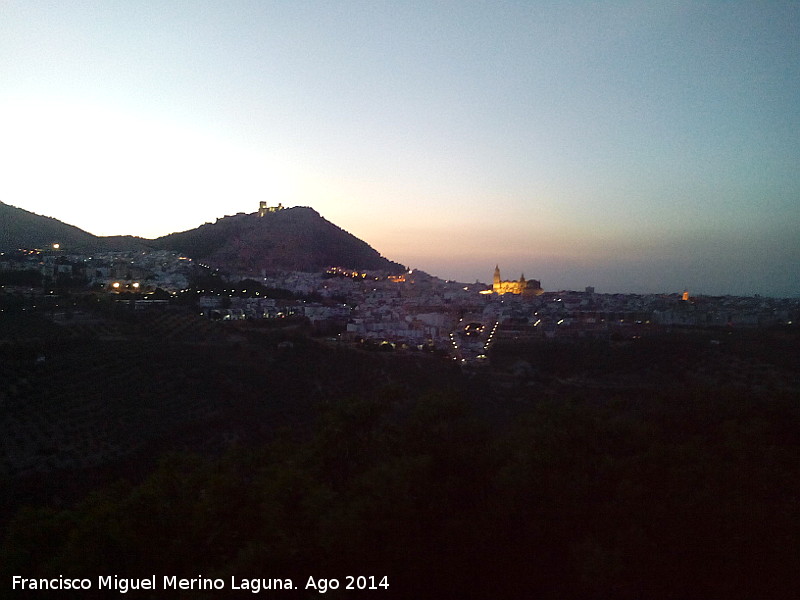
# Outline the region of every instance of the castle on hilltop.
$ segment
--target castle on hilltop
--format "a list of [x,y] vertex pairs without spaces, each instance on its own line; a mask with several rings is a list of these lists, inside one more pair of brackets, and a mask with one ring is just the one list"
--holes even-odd
[[519,280],[510,280],[502,281],[499,266],[495,267],[492,291],[499,295],[510,293],[511,294],[534,295],[538,296],[544,293],[539,280],[526,280],[523,273]]
[[272,213],[280,211],[286,208],[280,203],[274,207],[268,207],[266,201],[259,201],[259,208],[258,213],[259,217],[263,217],[268,213]]

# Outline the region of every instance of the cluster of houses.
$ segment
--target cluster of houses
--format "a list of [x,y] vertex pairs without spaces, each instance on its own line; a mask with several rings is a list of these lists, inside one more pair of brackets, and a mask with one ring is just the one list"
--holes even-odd
[[161,289],[171,293],[187,288],[191,274],[192,261],[175,252],[163,250],[154,251],[103,252],[87,254],[68,253],[58,248],[24,250],[0,255],[0,272],[36,272],[50,282],[56,284],[62,279],[73,279],[94,289],[105,289],[118,292],[129,291],[141,293]]
[[[209,316],[222,314],[224,318],[273,318],[292,314],[305,316],[315,325],[328,324],[340,331],[340,340],[361,340],[418,346],[424,344],[449,349],[458,335],[465,340],[461,328],[480,323],[483,347],[492,331],[492,341],[503,340],[635,337],[656,333],[675,326],[759,327],[792,324],[800,317],[800,299],[781,299],[754,297],[691,297],[686,293],[640,295],[636,294],[597,294],[591,287],[581,291],[545,292],[539,295],[493,294],[489,285],[444,281],[421,272],[408,272],[402,276],[329,269],[327,273],[284,273],[262,278],[265,285],[302,294],[314,294],[319,301],[290,302],[253,298],[232,298],[223,310],[219,297],[199,300]],[[473,330],[468,342],[475,347],[477,331]]]
[[[218,291],[191,290],[201,314],[211,319],[269,319],[301,315],[322,331],[334,331],[344,340],[360,340],[451,348],[466,325],[472,326],[468,343],[475,346],[482,335],[493,339],[580,338],[645,335],[674,326],[705,327],[760,327],[796,323],[800,315],[800,299],[782,299],[755,297],[691,297],[687,294],[597,294],[592,287],[581,291],[543,292],[536,294],[499,293],[490,285],[445,281],[413,269],[398,275],[331,267],[322,273],[290,272],[234,275],[231,279],[255,279],[261,287],[290,291],[295,299],[282,300],[243,290],[224,295]],[[87,255],[70,255],[58,249],[22,251],[0,255],[0,272],[33,271],[53,281],[61,277],[80,279],[93,289],[119,293],[127,291],[145,295],[159,289],[176,296],[189,291],[192,275],[206,266],[169,251],[110,252]]]

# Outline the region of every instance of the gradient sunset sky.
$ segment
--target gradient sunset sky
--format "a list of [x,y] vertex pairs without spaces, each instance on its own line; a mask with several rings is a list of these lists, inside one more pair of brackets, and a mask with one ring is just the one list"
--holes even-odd
[[505,278],[538,278],[546,290],[596,288],[598,292],[659,292],[799,296],[800,287],[800,2],[467,2],[70,1],[0,0],[0,201],[57,218],[99,235],[128,234],[151,237],[188,229],[229,213],[256,211],[259,201],[314,207],[325,218],[369,243],[386,257],[444,278],[488,281],[498,263]]

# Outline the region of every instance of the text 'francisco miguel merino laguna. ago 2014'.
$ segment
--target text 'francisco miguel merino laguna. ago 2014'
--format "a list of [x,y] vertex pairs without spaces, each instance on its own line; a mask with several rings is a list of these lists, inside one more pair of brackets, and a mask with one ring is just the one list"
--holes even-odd
[[[54,578],[26,578],[14,575],[12,579],[12,590],[80,590],[103,589],[114,590],[122,594],[138,590],[234,590],[258,593],[262,591],[295,590],[301,588],[288,578],[243,578],[231,577],[229,587],[222,578],[205,578],[199,575],[193,578],[179,578],[175,576],[164,576],[161,580],[161,588],[157,587],[158,580],[155,574],[147,578],[124,578],[117,575],[100,576],[95,580],[87,578],[70,578],[60,575]],[[320,593],[338,589],[357,590],[389,590],[388,576],[353,576],[349,575],[341,580],[334,578],[317,578],[310,576],[301,589],[314,590]]]

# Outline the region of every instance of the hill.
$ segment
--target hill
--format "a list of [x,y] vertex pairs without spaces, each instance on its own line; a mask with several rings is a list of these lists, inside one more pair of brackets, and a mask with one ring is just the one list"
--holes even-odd
[[171,234],[154,240],[154,244],[159,248],[175,250],[193,258],[204,260],[214,265],[239,271],[284,270],[310,271],[322,269],[333,265],[362,270],[381,270],[395,272],[403,271],[403,266],[383,257],[365,242],[336,226],[308,207],[295,207],[260,216],[256,213],[229,216],[185,232]]
[[177,251],[196,260],[202,260],[222,269],[243,272],[259,272],[263,270],[289,270],[312,271],[334,266],[363,270],[403,271],[403,266],[383,257],[366,243],[326,220],[310,207],[294,207],[259,217],[257,213],[228,216],[187,231],[167,235],[153,240],[131,236],[97,236],[53,218],[40,215],[0,202],[0,253],[23,248],[46,248],[57,242],[67,251],[87,253],[94,252],[164,249]]
[[[343,588],[324,597],[349,598],[347,584],[364,587],[352,598],[515,598],[560,599],[791,598],[800,585],[797,499],[800,495],[800,411],[796,394],[774,388],[769,377],[723,384],[683,376],[674,388],[600,390],[566,385],[557,379],[533,385],[495,386],[490,372],[466,377],[452,361],[416,353],[375,353],[314,340],[297,331],[243,327],[242,323],[202,321],[192,310],[140,312],[97,305],[92,323],[51,323],[44,313],[0,316],[14,328],[0,349],[0,577],[52,578],[61,573],[91,578],[145,574],[202,574],[225,582],[274,574],[303,586],[311,574],[338,575]],[[680,375],[688,361],[685,353],[673,351],[684,334],[677,334],[663,350],[662,365]],[[209,588],[206,594],[163,588],[157,598],[236,598],[237,594]],[[551,343],[545,346],[562,356],[545,369],[566,376],[584,371]],[[625,365],[629,349],[609,343],[607,369]],[[109,598],[109,590],[81,590],[80,598]],[[721,359],[736,348],[725,344],[711,349]],[[750,340],[771,351],[773,336]],[[18,588],[14,597],[43,597]]]
[[79,251],[91,252],[104,248],[104,244],[99,237],[71,225],[66,224],[56,219],[40,215],[0,202],[0,251],[4,252],[11,251],[21,248],[48,248],[55,242]]
[[48,248],[57,242],[68,252],[86,253],[108,251],[146,250],[153,249],[151,240],[133,236],[116,236],[100,237],[54,218],[40,215],[0,202],[0,252],[7,252],[19,249]]

